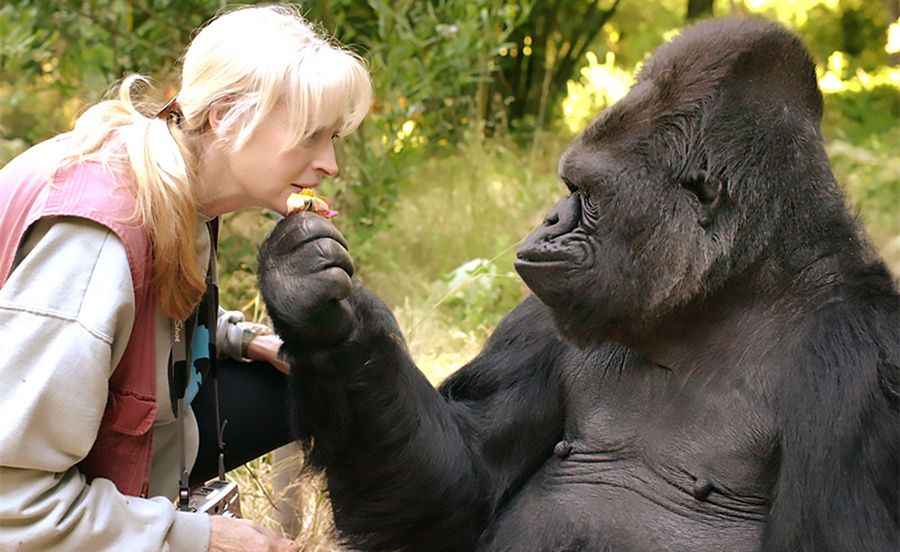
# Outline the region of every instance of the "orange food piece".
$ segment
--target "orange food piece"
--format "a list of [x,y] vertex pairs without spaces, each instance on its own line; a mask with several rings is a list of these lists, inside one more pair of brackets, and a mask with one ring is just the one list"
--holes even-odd
[[330,219],[337,215],[338,211],[332,210],[325,197],[319,196],[313,189],[304,189],[300,192],[293,193],[288,197],[287,204],[287,212],[290,214],[301,211],[311,211],[324,217]]

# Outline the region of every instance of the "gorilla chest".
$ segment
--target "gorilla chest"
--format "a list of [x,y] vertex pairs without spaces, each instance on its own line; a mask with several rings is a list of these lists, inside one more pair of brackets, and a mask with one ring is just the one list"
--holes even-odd
[[566,422],[564,435],[552,454],[509,507],[511,517],[534,516],[544,526],[558,527],[531,537],[534,542],[549,539],[533,550],[757,550],[767,515],[774,468],[772,423],[764,399],[744,378],[680,379],[658,367],[620,366],[601,373],[581,370],[566,375]]
[[590,363],[565,375],[565,436],[554,452],[561,465],[588,458],[602,466],[608,464],[621,469],[652,471],[661,479],[696,496],[707,496],[704,486],[754,494],[769,488],[775,443],[774,415],[763,387],[754,382],[765,380],[748,371],[726,369],[676,373],[634,358],[599,372]]

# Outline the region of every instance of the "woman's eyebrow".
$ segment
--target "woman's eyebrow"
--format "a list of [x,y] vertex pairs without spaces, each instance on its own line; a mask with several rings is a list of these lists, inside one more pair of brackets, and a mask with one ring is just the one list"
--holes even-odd
[[324,127],[319,127],[311,133],[307,134],[306,136],[302,137],[301,142],[311,142],[316,140],[323,132],[325,130]]
[[334,125],[333,127],[329,127],[323,126],[317,128],[317,129],[307,136],[306,140],[314,140],[318,138],[325,132],[333,128],[331,131],[333,137],[340,134],[340,125]]

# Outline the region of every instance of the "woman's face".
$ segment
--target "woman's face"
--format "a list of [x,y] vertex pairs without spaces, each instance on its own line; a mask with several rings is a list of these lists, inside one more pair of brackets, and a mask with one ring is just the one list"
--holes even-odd
[[286,215],[287,196],[304,188],[314,188],[319,185],[323,176],[334,176],[338,172],[333,143],[333,135],[337,125],[319,129],[310,137],[297,146],[285,149],[294,139],[288,120],[286,108],[280,104],[257,126],[249,140],[238,151],[224,150],[222,162],[226,165],[213,178],[221,181],[206,182],[206,190],[218,189],[223,193],[213,208],[204,201],[204,212],[212,216],[249,207],[264,207]]

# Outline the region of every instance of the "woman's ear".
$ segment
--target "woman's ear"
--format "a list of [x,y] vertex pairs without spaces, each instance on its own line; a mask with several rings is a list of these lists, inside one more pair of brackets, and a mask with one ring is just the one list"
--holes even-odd
[[220,106],[213,106],[209,111],[207,115],[207,123],[208,127],[216,137],[218,140],[224,140],[226,128],[224,122],[225,110]]

